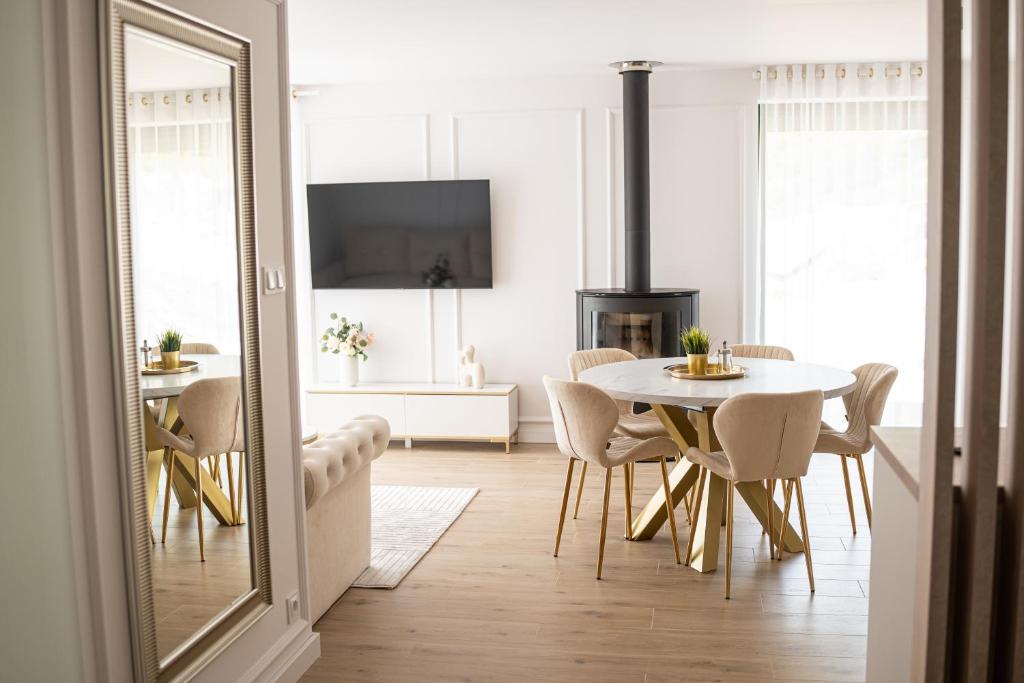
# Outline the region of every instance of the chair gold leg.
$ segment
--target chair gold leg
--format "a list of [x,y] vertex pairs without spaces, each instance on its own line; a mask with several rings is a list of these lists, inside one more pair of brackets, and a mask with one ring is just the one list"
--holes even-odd
[[607,467],[605,481],[603,508],[601,526],[601,531],[599,545],[599,555],[597,569],[597,579],[600,580],[602,575],[608,517],[608,512],[612,481],[612,469]]
[[855,458],[857,462],[866,512],[870,531],[871,528],[872,518],[872,512],[869,494],[869,487],[866,475],[866,471],[863,462],[862,455],[856,455]]
[[698,478],[697,489],[695,496],[693,508],[693,512],[687,544],[685,560],[684,564],[688,566],[691,562],[693,545],[699,519],[700,508],[702,500],[707,472],[704,468],[699,468],[697,478]]
[[562,533],[568,501],[571,484],[575,458],[568,458],[568,463],[560,512],[559,520],[556,533],[556,541],[553,556],[557,558],[560,544],[560,538]]
[[169,457],[169,462],[166,474],[166,480],[162,526],[161,543],[165,543],[168,523],[172,483],[174,472],[176,456],[174,450],[170,448],[165,448],[165,457]]
[[732,481],[727,481],[727,490],[726,545],[726,555],[725,598],[730,599],[731,579],[731,573],[733,542],[734,500],[734,495],[735,483]]
[[624,465],[623,468],[623,476],[625,513],[624,518],[625,528],[624,537],[628,540],[632,540],[632,475],[631,477],[632,468]]
[[790,510],[792,497],[793,487],[792,481],[784,482],[784,505],[777,547],[777,553],[776,557],[780,562],[782,559],[782,543],[786,528],[788,524],[788,518]]
[[665,505],[668,518],[676,561],[677,565],[681,563],[677,528],[672,501],[671,487],[669,481],[666,459],[662,456],[660,463],[665,500]]
[[226,453],[226,460],[229,498],[233,520],[232,518],[232,524],[237,524],[238,520],[236,512],[237,508],[236,499],[235,479],[233,471],[233,461],[230,453]]
[[635,485],[636,463],[629,463],[629,478],[630,496],[630,500],[632,500],[633,494],[635,489]]
[[850,519],[853,534],[857,533],[855,512],[850,480],[847,463],[847,455],[839,455],[842,469]]
[[769,545],[770,560],[775,560],[774,543],[774,505],[771,494],[771,480],[765,480],[765,493],[768,522],[768,526],[767,537]]
[[812,561],[811,546],[807,523],[801,479],[796,477],[795,482],[800,520],[801,524],[801,531],[803,538],[804,552],[810,588],[812,594],[815,590]]
[[588,465],[587,461],[583,461],[579,478],[574,510],[573,519],[577,519],[583,491]]
[[244,472],[245,464],[245,451],[239,452],[238,465],[238,480],[236,488],[236,502],[237,508],[235,512],[236,523],[242,523],[243,496],[245,492],[244,484],[247,482]]
[[199,536],[199,543],[201,562],[205,562],[204,538],[202,512],[204,507],[202,488],[202,470],[201,459],[196,456],[195,462],[196,497],[197,501],[196,505],[198,530]]

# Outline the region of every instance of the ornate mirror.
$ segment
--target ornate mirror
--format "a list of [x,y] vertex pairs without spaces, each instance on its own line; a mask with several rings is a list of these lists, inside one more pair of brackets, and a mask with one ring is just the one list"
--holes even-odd
[[121,345],[115,352],[120,375],[122,424],[118,456],[123,472],[125,523],[132,589],[137,677],[143,680],[168,680],[200,666],[263,614],[272,602],[264,482],[258,293],[252,167],[250,79],[250,47],[247,41],[156,5],[136,0],[113,0],[108,8],[106,130],[111,298],[119,319],[114,332]]

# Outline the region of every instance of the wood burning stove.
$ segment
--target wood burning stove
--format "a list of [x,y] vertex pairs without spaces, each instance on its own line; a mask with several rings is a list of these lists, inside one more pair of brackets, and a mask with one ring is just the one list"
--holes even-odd
[[679,333],[689,326],[699,324],[699,290],[687,288],[650,289],[649,75],[658,61],[625,61],[611,64],[623,77],[624,202],[625,216],[625,289],[577,289],[577,349],[616,347],[624,349],[641,358],[681,356]]

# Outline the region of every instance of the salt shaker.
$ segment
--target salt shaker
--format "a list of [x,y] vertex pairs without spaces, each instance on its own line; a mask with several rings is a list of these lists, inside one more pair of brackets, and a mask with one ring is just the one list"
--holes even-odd
[[727,373],[733,370],[733,350],[727,346],[727,342],[723,341],[722,348],[719,353],[720,368],[722,373]]

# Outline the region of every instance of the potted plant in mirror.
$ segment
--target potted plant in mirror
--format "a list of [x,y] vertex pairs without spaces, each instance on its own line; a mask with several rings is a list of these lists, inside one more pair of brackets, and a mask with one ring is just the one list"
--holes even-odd
[[161,361],[163,369],[168,370],[178,369],[180,366],[180,351],[182,336],[180,332],[172,328],[168,328],[158,337],[158,341],[161,355]]
[[704,375],[707,371],[707,356],[711,341],[709,332],[696,326],[691,326],[680,334],[681,343],[687,356],[689,374],[694,375]]
[[340,382],[347,386],[354,386],[358,384],[358,362],[367,360],[368,356],[366,350],[373,342],[374,334],[366,332],[363,322],[351,322],[335,313],[330,313],[332,325],[325,330],[321,338],[321,352],[341,355]]

